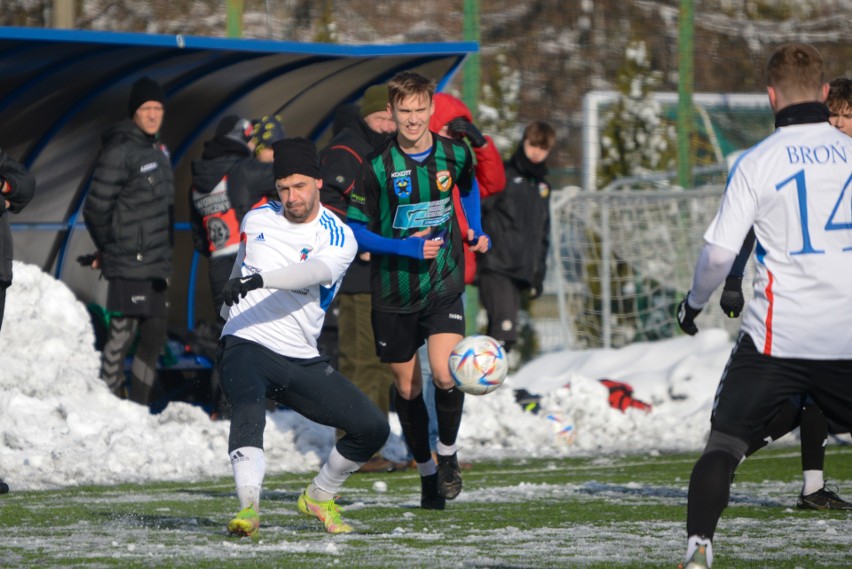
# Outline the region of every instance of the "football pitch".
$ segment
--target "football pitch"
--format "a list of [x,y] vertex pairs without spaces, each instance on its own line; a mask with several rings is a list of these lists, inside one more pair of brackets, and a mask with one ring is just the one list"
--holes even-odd
[[[54,491],[13,492],[0,497],[0,567],[154,567],[197,568],[302,567],[425,568],[676,567],[685,550],[686,494],[690,472],[697,455],[647,455],[478,462],[463,471],[465,490],[441,512],[419,509],[419,479],[414,471],[352,476],[339,502],[356,533],[334,536],[326,534],[317,520],[298,514],[295,501],[312,476],[308,474],[278,474],[267,476],[261,506],[261,538],[256,541],[228,537],[225,525],[238,509],[231,478],[197,482],[74,488]],[[799,568],[848,566],[852,561],[852,512],[821,512],[796,510],[795,503],[801,484],[799,446],[760,451],[741,466],[715,540],[715,568]],[[843,498],[852,498],[852,446],[829,445],[825,474]]]

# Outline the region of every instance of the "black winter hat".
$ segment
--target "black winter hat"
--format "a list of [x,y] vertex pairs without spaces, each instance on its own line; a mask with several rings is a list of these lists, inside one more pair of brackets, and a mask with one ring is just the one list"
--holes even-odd
[[316,179],[321,179],[319,163],[317,155],[316,145],[306,138],[298,137],[296,138],[286,138],[273,143],[274,160],[273,164],[274,176],[276,180],[288,177],[293,174],[301,174]]
[[254,128],[252,122],[245,118],[234,115],[226,115],[218,124],[215,133],[215,137],[224,137],[232,139],[246,145],[251,139],[254,133]]
[[138,108],[148,101],[156,101],[165,104],[165,94],[161,86],[147,76],[143,76],[133,83],[128,102],[128,110],[129,116],[133,116]]

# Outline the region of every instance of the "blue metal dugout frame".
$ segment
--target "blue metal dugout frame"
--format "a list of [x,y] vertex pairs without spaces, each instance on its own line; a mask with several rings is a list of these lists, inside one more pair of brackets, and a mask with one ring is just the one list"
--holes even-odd
[[207,283],[198,284],[206,270],[191,246],[188,209],[191,160],[198,158],[221,117],[232,113],[251,118],[272,114],[281,115],[288,135],[305,136],[321,144],[328,134],[336,106],[359,101],[368,85],[385,82],[400,70],[412,69],[435,79],[441,91],[459,69],[466,56],[479,50],[476,42],[375,45],[346,45],[30,28],[0,27],[0,112],[4,124],[0,145],[9,155],[25,164],[37,178],[37,196],[22,213],[12,218],[15,259],[34,264],[66,283],[82,302],[104,304],[107,286],[97,273],[74,262],[77,256],[95,250],[80,217],[101,135],[113,123],[125,117],[130,84],[144,74],[161,83],[167,95],[166,116],[161,139],[171,148],[175,177],[176,228],[175,269],[169,298],[173,308],[169,326],[188,331],[194,328],[199,314],[212,318]]

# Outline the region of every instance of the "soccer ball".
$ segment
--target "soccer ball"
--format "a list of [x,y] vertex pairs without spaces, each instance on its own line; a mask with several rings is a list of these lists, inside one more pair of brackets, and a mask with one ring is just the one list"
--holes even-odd
[[455,385],[464,392],[473,395],[483,395],[491,392],[502,386],[508,371],[508,363],[506,353],[500,344],[494,339],[485,335],[467,336],[455,346],[449,358],[449,367]]

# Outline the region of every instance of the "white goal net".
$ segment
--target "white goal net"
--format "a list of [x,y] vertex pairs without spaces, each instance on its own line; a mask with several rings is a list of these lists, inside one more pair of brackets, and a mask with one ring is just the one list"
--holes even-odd
[[[706,186],[695,190],[647,190],[612,192],[589,192],[566,190],[554,193],[551,203],[552,221],[551,250],[546,291],[555,293],[562,346],[575,348],[618,347],[637,341],[648,341],[672,337],[680,333],[674,315],[677,305],[689,289],[697,257],[703,244],[702,236],[717,210],[723,190],[722,186]],[[718,305],[720,287],[697,321],[699,328],[724,328],[733,333],[739,328],[740,320],[725,317]],[[751,269],[749,265],[743,287],[747,300],[750,295]]]

